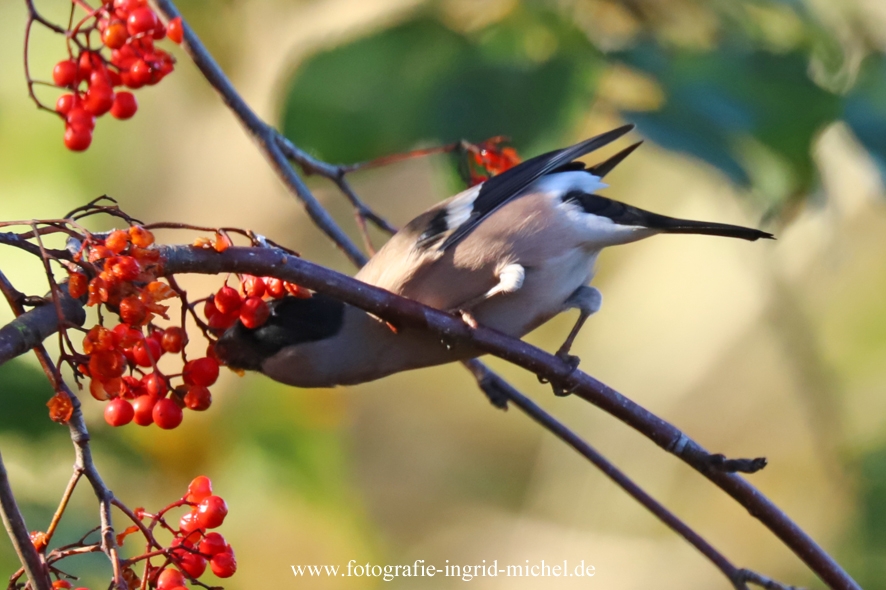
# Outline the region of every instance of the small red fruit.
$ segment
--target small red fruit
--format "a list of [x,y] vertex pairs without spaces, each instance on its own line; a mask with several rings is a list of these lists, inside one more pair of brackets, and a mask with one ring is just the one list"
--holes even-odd
[[112,20],[102,32],[101,37],[103,43],[108,47],[112,49],[118,49],[125,44],[129,37],[126,24],[120,20]]
[[108,403],[104,411],[104,417],[107,423],[112,426],[117,427],[125,425],[131,422],[134,417],[134,410],[131,404],[123,398],[115,398]]
[[252,329],[256,328],[264,324],[270,315],[270,310],[267,304],[263,299],[256,297],[249,297],[243,304],[240,310],[239,318],[245,327]]
[[200,543],[198,548],[200,553],[211,557],[219,553],[224,552],[227,546],[227,542],[221,534],[216,532],[208,532]]
[[137,112],[137,102],[135,97],[132,93],[124,91],[116,93],[113,105],[110,110],[111,115],[117,119],[124,120],[131,118]]
[[160,24],[157,16],[153,10],[147,6],[141,6],[131,11],[128,16],[126,26],[130,35],[135,35],[151,31]]
[[270,277],[266,277],[265,280],[267,292],[271,297],[276,298],[282,298],[285,294],[285,288],[282,280],[277,278]]
[[188,534],[200,529],[197,519],[197,514],[196,509],[192,509],[192,510],[184,514],[180,519],[179,525],[182,532]]
[[186,582],[183,574],[175,568],[169,567],[160,572],[157,578],[157,590],[170,590],[177,586],[184,586]]
[[210,562],[210,566],[214,574],[220,578],[226,578],[230,577],[236,572],[237,566],[233,552],[226,552],[228,551],[214,555]]
[[238,311],[243,303],[240,294],[234,289],[226,285],[220,289],[215,295],[214,302],[217,310],[224,314],[230,314]]
[[143,376],[143,383],[146,390],[147,394],[157,399],[165,396],[168,389],[167,383],[163,377],[157,373],[153,372]]
[[137,365],[144,367],[152,367],[159,359],[162,353],[160,345],[154,339],[147,339],[136,344],[133,348],[133,357]]
[[223,498],[214,495],[204,498],[197,507],[197,521],[200,527],[208,529],[216,528],[222,524],[228,512],[228,508],[226,503]]
[[186,362],[183,371],[183,379],[186,384],[191,385],[198,385],[208,387],[212,385],[217,380],[219,373],[219,365],[217,361],[207,357]]
[[72,94],[62,94],[57,100],[55,110],[60,114],[66,117],[77,102],[76,97]]
[[77,75],[77,64],[72,60],[64,60],[57,63],[53,69],[52,75],[54,83],[58,86],[63,87],[67,87],[71,86],[75,83]]
[[154,237],[151,231],[137,225],[129,227],[130,239],[134,245],[140,248],[146,248],[154,243]]
[[108,266],[115,277],[123,281],[132,281],[138,278],[141,272],[141,268],[137,260],[131,256],[116,256],[108,261]]
[[69,294],[74,298],[78,299],[87,293],[88,285],[88,279],[85,274],[78,272],[72,272],[69,278],[68,285]]
[[186,407],[192,410],[199,411],[204,411],[209,408],[212,402],[211,394],[208,388],[201,386],[189,386],[187,392],[184,397],[184,402]]
[[68,126],[65,130],[64,139],[64,143],[67,148],[72,151],[85,151],[91,144],[93,134],[91,129],[83,128],[76,128]]
[[152,414],[154,422],[162,429],[173,429],[177,427],[181,424],[183,417],[182,409],[171,399],[167,398],[161,398],[155,403]]
[[70,583],[66,580],[55,580],[52,585],[55,590],[67,590],[72,587]]
[[[132,88],[138,88],[150,82],[152,77],[152,69],[150,65],[142,59],[139,59],[133,63],[129,70],[129,78],[132,83],[126,85]],[[124,83],[126,82],[126,78],[124,77]]]
[[207,565],[207,560],[203,557],[195,553],[191,553],[186,551],[180,550],[176,556],[176,560],[180,568],[187,574],[193,578],[199,578],[205,572]]
[[119,254],[129,246],[129,237],[128,232],[121,230],[113,230],[105,240],[105,246],[116,254]]
[[261,278],[250,275],[243,275],[241,281],[241,287],[246,297],[262,297],[265,293],[266,288],[264,282]]
[[153,415],[153,411],[157,398],[149,395],[143,395],[136,398],[132,403],[134,411],[134,419],[135,423],[141,426],[148,426],[154,422]]
[[181,44],[183,40],[183,35],[184,33],[182,20],[180,16],[179,16],[172,19],[168,24],[166,28],[166,33],[170,40],[177,44]]
[[[139,326],[146,320],[148,312],[146,307],[137,296],[130,296],[124,298],[119,305],[120,317],[125,324],[132,326]],[[154,357],[155,360],[160,357]],[[142,366],[150,366],[150,364]]]
[[201,474],[193,479],[188,486],[188,492],[185,498],[188,502],[199,503],[212,495],[212,484],[210,478]]
[[169,353],[178,353],[183,349],[185,342],[185,333],[181,328],[173,326],[165,330],[161,342],[161,346],[163,350]]

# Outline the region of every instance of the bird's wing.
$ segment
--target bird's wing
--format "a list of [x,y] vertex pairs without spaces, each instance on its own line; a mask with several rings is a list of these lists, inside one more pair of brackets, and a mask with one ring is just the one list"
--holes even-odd
[[[611,143],[633,129],[634,125],[625,125],[569,147],[554,151],[534,157],[484,182],[473,197],[465,200],[465,208],[470,207],[470,211],[465,211],[464,220],[456,226],[452,223],[445,223],[445,209],[438,212],[441,217],[438,224],[443,229],[455,227],[439,246],[439,250],[446,251],[458,243],[492,213],[517,196],[533,182],[544,175],[567,165],[577,158]],[[469,195],[468,191],[458,196]]]

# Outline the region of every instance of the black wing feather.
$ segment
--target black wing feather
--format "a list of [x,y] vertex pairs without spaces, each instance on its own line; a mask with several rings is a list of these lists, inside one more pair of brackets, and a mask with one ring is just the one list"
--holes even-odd
[[474,203],[470,217],[450,234],[438,248],[443,251],[455,245],[463,239],[487,217],[510,200],[518,195],[533,182],[544,175],[564,166],[581,156],[607,145],[632,130],[634,126],[629,124],[599,135],[572,146],[540,155],[530,159],[484,182]]

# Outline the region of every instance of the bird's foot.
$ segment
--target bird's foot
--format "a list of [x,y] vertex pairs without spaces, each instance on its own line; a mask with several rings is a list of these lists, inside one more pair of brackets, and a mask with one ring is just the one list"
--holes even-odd
[[476,329],[479,325],[479,324],[470,311],[463,309],[458,309],[457,312],[465,323],[466,324],[473,329]]
[[[569,354],[561,349],[554,355],[572,368],[562,379],[562,381],[567,381],[572,374],[576,371],[581,359],[577,356]],[[557,384],[551,384],[554,395],[560,397],[565,397],[572,394],[572,388],[564,388]],[[537,376],[540,383],[545,384],[550,383],[550,380],[541,376]]]

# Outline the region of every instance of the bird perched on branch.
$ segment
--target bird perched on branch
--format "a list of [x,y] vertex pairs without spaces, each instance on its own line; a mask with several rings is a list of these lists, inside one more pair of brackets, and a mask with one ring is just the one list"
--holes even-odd
[[[576,365],[578,359],[569,355],[570,348],[584,321],[599,309],[603,298],[598,290],[589,286],[597,257],[604,247],[632,242],[661,233],[703,234],[753,240],[774,237],[760,230],[719,223],[684,220],[651,213],[595,194],[606,186],[601,179],[641,144],[635,143],[597,165],[585,166],[578,158],[607,145],[629,132],[634,126],[626,125],[566,148],[531,158],[427,210],[398,231],[358,273],[355,278],[438,309],[461,313],[467,322],[481,324],[519,338],[565,310],[578,309],[579,319],[556,354]],[[302,387],[326,387],[371,381],[396,372],[475,357],[482,353],[469,345],[446,343],[428,332],[407,328],[395,330],[369,313],[320,294],[308,299],[289,297],[272,304],[270,320],[258,329],[248,329],[238,322],[217,343],[217,353],[230,367],[261,371],[275,380]]]

